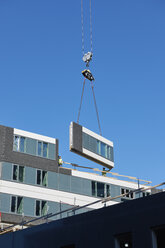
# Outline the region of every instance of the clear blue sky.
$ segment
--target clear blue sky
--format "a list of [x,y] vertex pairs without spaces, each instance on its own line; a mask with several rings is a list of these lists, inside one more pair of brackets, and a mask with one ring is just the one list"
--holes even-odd
[[[159,0],[124,0],[96,1],[92,0],[93,44],[94,55],[90,68],[95,78],[95,91],[99,112],[103,136],[114,142],[115,162],[115,167],[112,171],[153,181],[153,185],[164,181],[165,175],[165,13],[165,0]],[[69,152],[69,125],[71,121],[76,121],[80,99],[83,79],[81,72],[84,68],[81,47],[81,17],[80,0],[67,1],[47,0],[0,0],[0,7],[0,124],[58,138],[60,142],[60,153],[65,161],[97,167],[94,163]],[[80,124],[98,133],[98,128],[91,90],[87,83],[80,118]],[[85,24],[85,51],[89,51],[89,0],[84,0]]]

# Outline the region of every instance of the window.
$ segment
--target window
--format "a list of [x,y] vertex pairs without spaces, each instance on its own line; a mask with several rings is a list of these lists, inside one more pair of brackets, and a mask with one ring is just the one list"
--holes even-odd
[[26,152],[26,138],[24,137],[19,136],[15,135],[14,138],[14,148],[13,146],[14,151],[22,152]]
[[13,166],[13,180],[20,182],[23,182],[24,180],[24,172],[25,170],[24,166],[14,165]]
[[90,151],[99,155],[113,162],[114,161],[113,156],[113,147],[110,146],[100,141],[85,133],[83,133],[83,147]]
[[92,181],[92,196],[96,196],[96,182]]
[[36,208],[35,212],[36,216],[42,216],[47,214],[47,202],[46,201],[36,200]]
[[110,195],[110,185],[106,185],[106,196],[109,197]]
[[48,143],[43,142],[43,157],[47,158],[48,156]]
[[132,198],[134,198],[134,193],[130,191],[133,191],[125,188],[121,188],[121,194],[128,194],[123,197],[130,198],[134,199]]
[[37,184],[43,186],[47,187],[48,186],[47,173],[48,175],[47,171],[37,170],[37,177],[36,181],[37,179]]
[[20,137],[18,136],[14,136],[14,151],[19,151],[19,141]]
[[20,152],[25,152],[25,137],[20,137]]
[[99,182],[97,182],[97,196],[100,197],[104,197],[104,184]]
[[42,156],[42,142],[38,141],[38,156]]
[[103,183],[94,181],[91,181],[92,192],[92,196],[97,197],[103,197],[110,196],[110,185],[107,185]]
[[131,233],[127,233],[125,234],[117,235],[115,238],[115,248],[132,248],[132,237]]
[[14,151],[19,152],[26,153],[31,155],[38,156],[55,160],[56,154],[56,148],[55,150],[56,145],[52,143],[49,143],[25,137],[23,137],[18,135],[14,135],[13,148]]
[[165,244],[164,246],[165,242],[165,226],[160,227],[154,228],[152,235],[153,243],[153,248],[164,248]]
[[23,212],[23,197],[17,196],[12,196],[11,201],[11,212],[19,214],[22,214]]
[[38,141],[38,156],[41,156],[45,158],[48,158],[48,143],[44,142]]

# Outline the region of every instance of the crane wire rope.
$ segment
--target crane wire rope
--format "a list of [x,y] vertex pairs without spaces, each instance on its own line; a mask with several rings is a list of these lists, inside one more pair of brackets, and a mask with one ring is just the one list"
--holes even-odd
[[95,107],[96,111],[98,124],[99,128],[100,135],[102,136],[101,128],[100,123],[99,117],[98,110],[97,106],[96,101],[94,90],[94,87],[92,83],[91,82],[91,86],[94,100]]
[[91,49],[91,53],[93,53],[93,49],[92,38],[92,9],[91,0],[90,1],[90,35]]
[[[84,16],[83,11],[84,13],[83,8],[83,0],[81,0],[81,18],[82,34],[82,53],[84,57],[85,52],[84,37]],[[90,39],[91,53],[93,53],[93,49],[92,34],[92,5],[91,0],[90,1],[90,7],[89,5],[90,13]]]
[[82,33],[82,52],[84,57],[85,52],[84,51],[84,22],[83,18],[84,20],[83,15],[83,0],[81,0],[81,19]]
[[[91,57],[86,66],[88,67],[89,65],[89,61],[91,60],[93,53],[92,32],[92,0],[89,0],[89,4],[90,20],[90,42],[91,50],[90,54],[91,52]],[[85,51],[84,38],[84,22],[83,5],[83,0],[81,0],[81,18],[82,34],[82,52],[83,56],[85,55]],[[98,110],[96,102],[96,100],[95,96],[93,83],[91,81],[91,86],[93,95],[94,103],[97,116],[97,118],[99,129],[100,135],[102,136],[101,128],[100,123],[99,117]],[[79,125],[79,121],[81,109],[83,98],[84,91],[85,85],[85,78],[84,81],[82,91],[80,103],[78,114],[77,122]]]
[[85,78],[84,81],[83,85],[81,98],[80,103],[78,114],[77,122],[79,125],[79,120],[81,109],[82,104],[83,96],[85,85]]

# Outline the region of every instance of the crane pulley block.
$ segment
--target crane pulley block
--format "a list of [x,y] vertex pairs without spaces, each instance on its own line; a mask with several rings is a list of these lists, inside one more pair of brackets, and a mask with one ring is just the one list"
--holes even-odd
[[90,70],[88,69],[86,69],[82,71],[83,76],[89,80],[92,81],[94,80],[94,78]]

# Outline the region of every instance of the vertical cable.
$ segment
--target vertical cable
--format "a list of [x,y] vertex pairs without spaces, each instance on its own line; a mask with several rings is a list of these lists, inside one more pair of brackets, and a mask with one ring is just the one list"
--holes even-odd
[[102,134],[100,124],[98,111],[95,97],[93,84],[91,84],[93,95],[95,107],[97,116],[98,123],[100,135],[102,136]]
[[82,92],[80,104],[78,115],[77,122],[79,125],[79,120],[81,108],[83,97],[84,90],[85,84],[85,78],[84,80]]
[[82,51],[84,57],[84,29],[83,16],[83,0],[81,0],[81,18],[82,32]]
[[92,38],[92,11],[91,0],[90,1],[90,35],[91,49],[92,54],[93,53],[93,49]]

